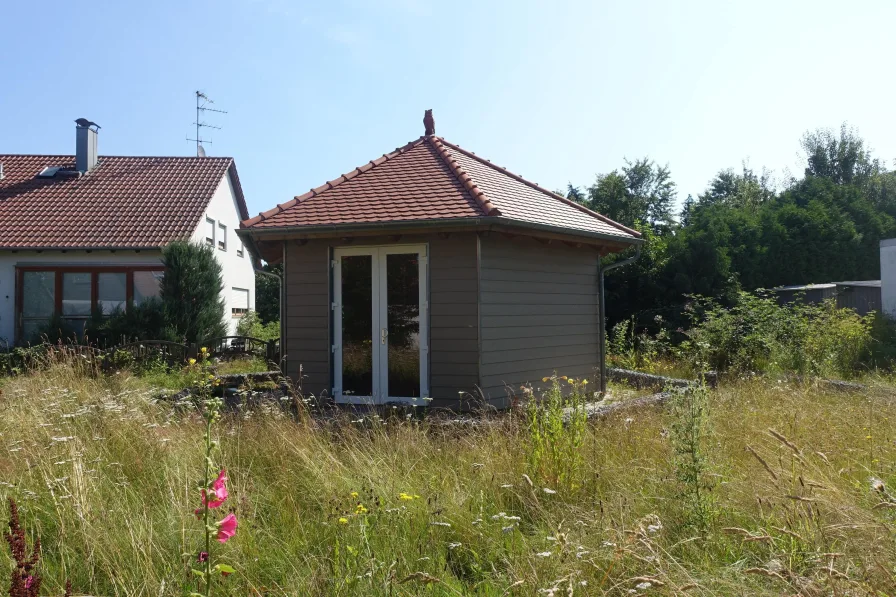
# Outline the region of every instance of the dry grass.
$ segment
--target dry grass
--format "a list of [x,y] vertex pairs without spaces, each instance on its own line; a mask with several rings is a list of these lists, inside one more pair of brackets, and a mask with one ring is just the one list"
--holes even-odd
[[[667,434],[669,413],[658,410],[630,412],[591,425],[582,452],[585,474],[582,484],[550,493],[526,466],[529,441],[523,420],[512,418],[481,428],[448,428],[401,422],[321,428],[295,421],[275,410],[230,415],[220,426],[222,456],[232,480],[230,505],[241,521],[237,536],[221,548],[238,572],[223,583],[235,595],[627,595],[631,593],[665,595],[875,595],[896,593],[895,504],[888,486],[896,486],[896,416],[892,388],[881,383],[862,394],[831,393],[819,389],[755,381],[728,386],[711,395],[709,465],[715,482],[713,524],[703,536],[684,525]],[[0,409],[0,500],[12,495],[20,504],[23,526],[40,536],[44,548],[43,569],[47,594],[60,594],[67,577],[80,595],[182,595],[190,585],[189,566],[198,549],[201,530],[192,516],[200,474],[202,423],[190,409],[152,401],[145,380],[124,374],[97,379],[60,365],[47,372],[4,381]],[[882,479],[884,489],[872,488],[870,478]]]

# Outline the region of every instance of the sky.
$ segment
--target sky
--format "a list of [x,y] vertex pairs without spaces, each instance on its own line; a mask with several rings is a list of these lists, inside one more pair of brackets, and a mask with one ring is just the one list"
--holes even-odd
[[896,156],[896,79],[891,75],[896,48],[896,2],[786,1],[523,1],[333,0],[325,3],[278,0],[187,0],[63,2],[0,2],[0,116],[0,153],[73,154],[75,119],[83,116],[100,123],[99,155],[194,155],[195,90],[203,90],[225,114],[207,114],[204,120],[223,128],[206,131],[208,156],[234,156],[251,215],[267,210],[422,135],[424,109],[434,110],[437,134],[550,189],[590,185],[596,177],[644,155],[670,168],[680,199],[701,193],[717,171],[747,162],[755,169],[770,168],[777,177],[802,174],[799,139],[806,130],[854,125],[877,156],[893,167]]

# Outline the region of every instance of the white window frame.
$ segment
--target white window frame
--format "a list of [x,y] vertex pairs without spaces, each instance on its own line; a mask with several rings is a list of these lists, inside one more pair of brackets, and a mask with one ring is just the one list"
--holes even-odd
[[222,251],[227,252],[227,226],[219,221],[218,224],[218,229],[219,237],[217,240],[217,248]]
[[244,246],[242,242],[240,242],[236,251],[236,253],[237,257],[242,258],[244,257]]
[[[217,225],[214,219],[206,217],[205,220],[206,225],[205,242],[208,245],[214,248],[216,245],[216,238],[215,240]],[[209,227],[210,225],[211,237],[208,236]]]
[[[333,342],[331,349],[333,356],[333,395],[336,402],[342,404],[369,405],[395,402],[423,406],[428,405],[429,389],[429,325],[428,302],[428,246],[424,244],[412,245],[389,245],[358,247],[334,247],[332,263],[333,301],[331,306],[333,313]],[[420,397],[408,397],[388,396],[388,337],[380,335],[388,327],[384,321],[387,311],[386,256],[390,254],[403,254],[414,253],[418,254],[419,278],[420,329],[418,339],[420,347]],[[342,310],[341,257],[354,255],[371,255],[372,316],[371,338],[379,349],[372,352],[372,396],[343,395],[342,378]]]

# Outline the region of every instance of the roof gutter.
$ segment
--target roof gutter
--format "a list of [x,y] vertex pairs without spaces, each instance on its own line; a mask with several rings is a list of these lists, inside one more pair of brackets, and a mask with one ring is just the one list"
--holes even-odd
[[616,235],[523,221],[499,216],[482,216],[484,217],[417,220],[359,223],[338,225],[294,226],[263,228],[239,228],[236,233],[241,237],[262,240],[267,236],[277,236],[287,234],[329,234],[334,235],[382,230],[389,231],[402,229],[459,228],[466,227],[487,228],[495,226],[503,226],[548,232],[598,240],[604,240],[623,244],[638,245],[643,243],[644,239],[627,236]]
[[607,388],[607,376],[606,353],[607,346],[606,339],[605,291],[604,274],[609,271],[630,264],[639,258],[641,251],[640,243],[636,245],[636,251],[634,256],[618,261],[604,267],[599,258],[598,265],[599,309],[599,357],[600,379],[600,392],[602,396],[606,394]]

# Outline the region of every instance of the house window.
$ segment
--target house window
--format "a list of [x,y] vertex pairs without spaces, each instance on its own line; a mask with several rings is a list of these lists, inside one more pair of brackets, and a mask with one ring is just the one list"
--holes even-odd
[[30,341],[39,339],[39,335],[55,312],[55,287],[56,277],[54,271],[27,271],[22,273],[21,294],[29,299],[22,304],[21,313],[21,336],[23,340]]
[[206,224],[205,241],[207,245],[214,247],[215,245],[215,220],[206,217]]
[[234,287],[232,290],[232,317],[239,318],[248,313],[249,307],[249,290]]
[[[97,274],[97,306],[101,311],[102,315],[106,316],[118,312],[125,311],[127,303],[127,272],[101,272]],[[153,272],[134,272],[140,274],[151,273]]]
[[17,332],[16,337],[20,343],[40,341],[40,337],[52,317],[58,314],[73,332],[82,335],[86,324],[95,312],[107,316],[126,309],[129,302],[138,304],[150,296],[158,296],[163,270],[162,266],[63,266],[57,267],[23,266],[16,269],[18,282],[16,298]]
[[244,245],[240,242],[237,249],[236,253],[237,257],[241,257],[240,258],[244,257]]
[[156,298],[160,296],[160,288],[161,280],[164,274],[164,271],[135,271],[133,274],[133,305],[141,305],[146,300],[152,298]]
[[88,272],[64,272],[62,286],[62,315],[65,322],[75,333],[82,336],[87,320],[91,316],[92,303],[92,274]]
[[227,251],[227,227],[223,224],[219,224],[219,231],[218,248],[223,251]]

